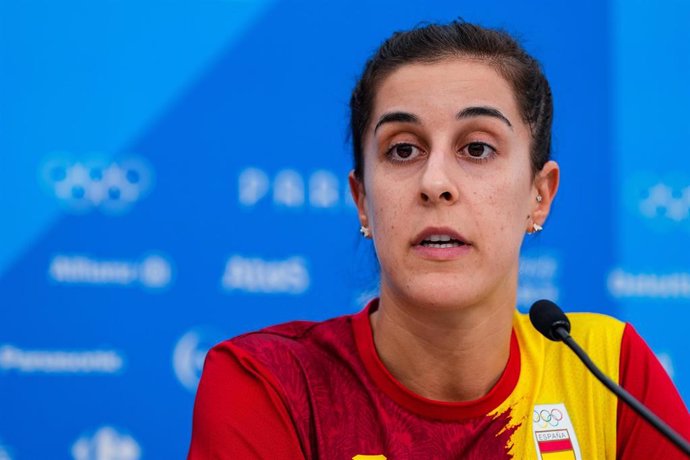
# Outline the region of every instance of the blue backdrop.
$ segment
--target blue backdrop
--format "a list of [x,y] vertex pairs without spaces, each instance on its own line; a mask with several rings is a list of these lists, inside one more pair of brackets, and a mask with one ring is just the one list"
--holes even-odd
[[0,379],[0,459],[95,459],[182,458],[188,446],[194,393],[206,350],[221,339],[269,324],[294,319],[321,319],[358,310],[377,289],[371,244],[361,240],[345,177],[351,164],[346,136],[348,96],[366,57],[394,30],[408,28],[422,20],[445,21],[458,17],[511,31],[542,61],[555,93],[554,152],[562,168],[562,187],[544,232],[525,243],[520,272],[519,308],[542,296],[554,299],[568,310],[602,311],[632,322],[657,352],[686,399],[690,398],[690,356],[684,352],[684,325],[690,321],[690,157],[687,152],[690,63],[690,5],[680,0],[642,1],[520,2],[395,2],[250,0],[53,2],[0,0]]

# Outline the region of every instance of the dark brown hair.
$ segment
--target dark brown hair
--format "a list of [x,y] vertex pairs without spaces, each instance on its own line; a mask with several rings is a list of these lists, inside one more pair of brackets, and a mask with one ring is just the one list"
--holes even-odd
[[504,31],[486,28],[459,20],[446,24],[431,24],[417,27],[408,31],[396,32],[386,40],[367,62],[361,77],[354,88],[350,102],[350,123],[355,175],[359,180],[363,180],[363,138],[370,120],[376,91],[383,80],[401,66],[412,63],[432,63],[451,57],[468,57],[481,60],[494,67],[497,72],[511,84],[523,120],[530,128],[532,140],[530,152],[532,172],[538,172],[551,157],[551,132],[553,105],[550,88],[538,61],[525,52],[516,40]]

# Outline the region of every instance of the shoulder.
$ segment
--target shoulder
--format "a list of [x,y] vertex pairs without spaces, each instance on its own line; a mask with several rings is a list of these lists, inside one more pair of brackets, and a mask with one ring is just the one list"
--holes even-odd
[[[570,334],[579,345],[587,352],[590,357],[601,369],[615,380],[618,378],[625,332],[627,328],[626,323],[607,315],[592,313],[567,313],[571,326]],[[588,379],[586,369],[572,351],[563,343],[549,340],[534,328],[526,314],[519,314],[516,323],[516,329],[522,352],[526,359],[533,360],[543,364],[544,368],[551,368],[556,367],[563,370],[567,370],[568,375],[575,374],[584,379]]]
[[294,321],[271,326],[263,329],[242,334],[223,343],[224,344],[258,354],[288,352],[298,353],[309,350],[313,350],[330,346],[336,343],[346,341],[351,338],[351,315],[346,315],[319,322],[309,321]]
[[[675,385],[651,349],[630,324],[627,323],[622,342],[620,358],[620,373],[619,382],[621,386],[684,437],[690,440],[690,415]],[[645,421],[626,405],[618,403],[618,435],[617,442],[620,459],[653,458],[679,459],[684,457],[678,450],[662,437]]]
[[189,454],[189,459],[223,458],[303,458],[303,448],[296,427],[293,423],[294,417],[290,410],[290,403],[285,392],[285,382],[279,381],[265,364],[253,354],[239,345],[239,337],[219,343],[207,353],[195,400],[192,439]]
[[569,312],[567,315],[572,324],[586,328],[602,331],[605,330],[611,330],[621,328],[626,324],[615,317],[604,314],[585,312]]
[[[314,433],[313,416],[314,405],[312,401],[315,388],[323,390],[319,393],[323,398],[323,392],[342,381],[355,360],[355,348],[350,315],[321,322],[294,321],[243,334],[220,343],[211,349],[206,358],[202,379],[218,388],[218,392],[235,392],[237,398],[244,400],[252,395],[246,389],[257,389],[254,393],[269,394],[270,406],[279,408],[281,419],[289,420],[302,444],[302,448],[309,450],[309,441]],[[245,382],[242,386],[236,382]],[[224,407],[233,407],[231,403]],[[219,374],[226,378],[218,378]]]
[[575,340],[584,343],[600,343],[604,345],[614,346],[615,344],[619,349],[627,324],[611,316],[595,313],[568,313],[568,317],[571,323],[571,334]]
[[[615,345],[619,347],[625,331],[627,327],[625,323],[613,317],[604,314],[594,313],[575,312],[573,313],[567,313],[571,326],[571,334],[576,341],[586,343],[600,343],[610,345]],[[544,337],[533,327],[527,314],[519,313],[516,316],[515,324],[519,335],[524,340],[536,341],[544,344],[551,343],[559,344],[550,341]]]
[[351,315],[346,315],[320,322],[306,321],[294,321],[276,325],[243,334],[220,343],[213,347],[207,356],[215,358],[216,362],[231,361],[263,375],[272,375],[279,379],[283,379],[291,375],[301,374],[328,361],[332,361],[341,355],[346,355],[355,348],[351,324]]

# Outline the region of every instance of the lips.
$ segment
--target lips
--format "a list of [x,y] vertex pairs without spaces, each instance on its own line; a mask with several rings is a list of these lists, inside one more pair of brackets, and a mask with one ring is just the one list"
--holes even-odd
[[418,234],[413,240],[412,246],[437,247],[441,248],[448,247],[455,247],[465,245],[471,245],[471,243],[459,233],[452,229],[447,227],[428,227]]

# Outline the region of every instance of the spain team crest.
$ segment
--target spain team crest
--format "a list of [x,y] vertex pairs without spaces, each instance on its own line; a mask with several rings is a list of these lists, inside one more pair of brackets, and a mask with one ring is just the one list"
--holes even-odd
[[580,449],[573,426],[564,404],[555,404],[535,405],[533,413],[533,431],[535,446],[539,459],[544,460],[582,460]]

